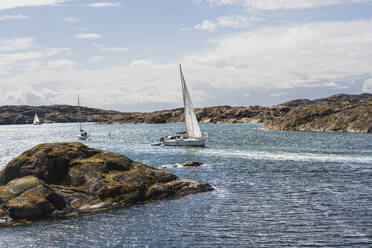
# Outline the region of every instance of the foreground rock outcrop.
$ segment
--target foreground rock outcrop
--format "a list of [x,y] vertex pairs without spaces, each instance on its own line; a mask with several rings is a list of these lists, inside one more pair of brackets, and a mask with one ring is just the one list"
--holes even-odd
[[[313,104],[302,104],[290,110],[286,115],[268,120],[264,124],[263,129],[282,130],[305,131],[327,131],[350,132],[363,132],[372,133],[372,95],[368,94],[364,94],[361,96],[371,96],[358,98],[355,96],[350,96],[347,101],[338,101],[330,102],[320,101]],[[345,95],[339,95],[339,98],[345,98]]]
[[190,194],[214,190],[210,185],[190,180],[182,179],[171,173],[153,168],[134,161],[122,155],[90,148],[80,143],[52,143],[37,145],[11,161],[0,173],[0,226],[23,224],[35,219],[67,216],[89,211],[94,211],[164,199],[177,198]]

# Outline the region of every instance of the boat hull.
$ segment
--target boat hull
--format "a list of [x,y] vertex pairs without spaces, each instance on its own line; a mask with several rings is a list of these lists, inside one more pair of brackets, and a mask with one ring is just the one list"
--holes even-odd
[[205,139],[176,139],[172,140],[164,140],[163,143],[164,146],[187,146],[204,147],[205,145]]
[[86,136],[82,136],[78,135],[77,138],[81,140],[87,140],[87,137]]

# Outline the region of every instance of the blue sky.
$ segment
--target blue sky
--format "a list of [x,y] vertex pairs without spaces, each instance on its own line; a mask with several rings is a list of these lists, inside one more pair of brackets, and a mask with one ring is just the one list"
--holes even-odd
[[151,111],[182,106],[181,89],[177,64],[182,63],[186,80],[195,106],[231,105],[236,106],[262,105],[267,106],[298,98],[317,98],[339,93],[353,93],[372,92],[372,0],[151,0],[114,0],[110,1],[80,0],[0,0],[0,105],[22,104],[37,105],[64,104],[76,104],[76,94],[80,93],[82,105],[124,111]]

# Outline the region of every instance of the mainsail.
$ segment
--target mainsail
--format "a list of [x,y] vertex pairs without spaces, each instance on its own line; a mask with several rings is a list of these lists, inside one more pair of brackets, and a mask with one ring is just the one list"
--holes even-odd
[[186,129],[188,137],[191,138],[201,139],[202,138],[202,134],[195,114],[191,99],[186,84],[182,71],[181,64],[180,66],[181,82],[182,88],[184,105],[185,121]]
[[37,114],[35,114],[33,122],[33,124],[39,124],[40,122]]

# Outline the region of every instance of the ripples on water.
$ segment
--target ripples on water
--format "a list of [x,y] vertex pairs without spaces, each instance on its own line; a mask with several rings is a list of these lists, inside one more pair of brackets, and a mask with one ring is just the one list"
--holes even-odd
[[[147,125],[103,125],[85,124],[86,129],[92,133],[92,139],[85,142],[88,146],[120,153],[158,168],[163,168],[182,177],[209,183],[217,187],[217,191],[194,195],[179,199],[159,202],[56,220],[46,220],[27,226],[0,229],[0,247],[372,247],[372,134],[262,131],[259,124],[202,124],[202,129],[209,134],[207,148],[175,148],[153,147],[149,145],[160,137],[183,129],[183,124]],[[40,126],[27,125],[11,126],[0,126],[0,170],[14,157],[37,144],[44,142],[76,141],[77,128],[76,124],[45,124]],[[192,169],[176,165],[191,160],[203,162],[208,166]],[[108,139],[109,132],[112,139]]]

